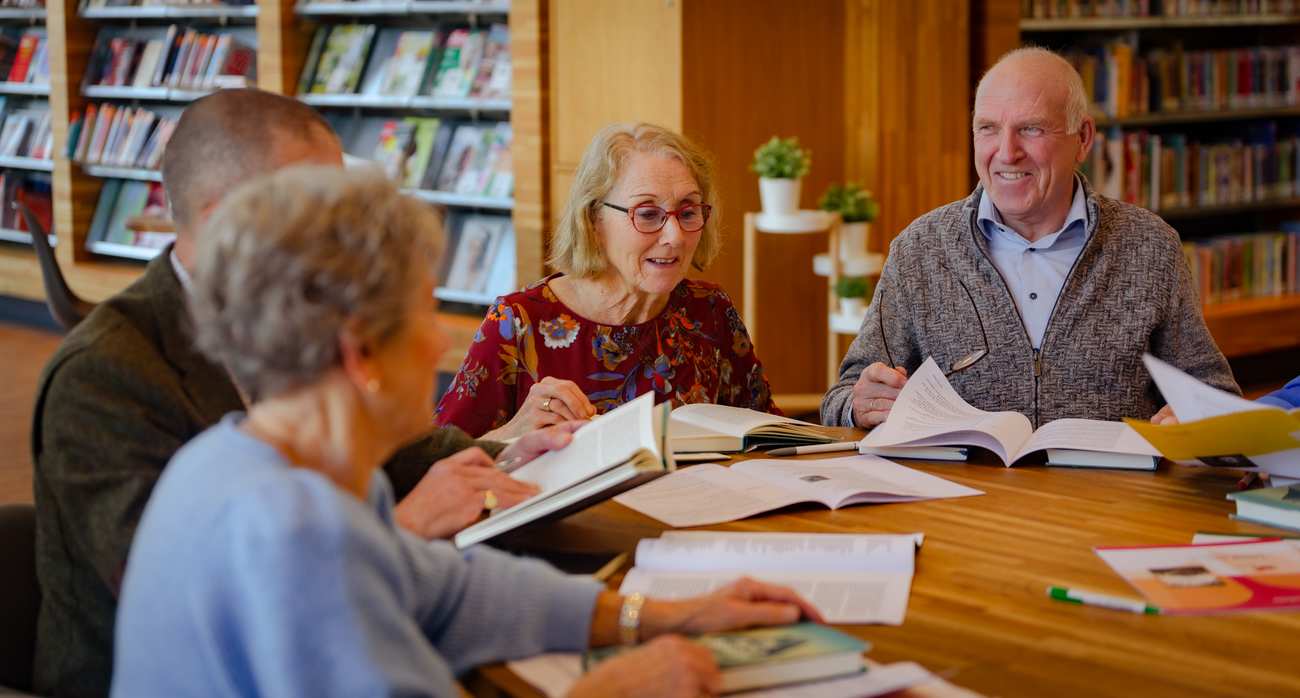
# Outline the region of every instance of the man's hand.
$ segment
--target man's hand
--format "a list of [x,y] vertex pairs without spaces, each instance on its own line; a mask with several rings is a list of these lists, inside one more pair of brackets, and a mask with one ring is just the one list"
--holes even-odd
[[1179,421],[1170,405],[1166,405],[1151,417],[1151,422],[1157,425],[1178,424]]
[[597,411],[578,386],[572,381],[547,377],[531,386],[526,398],[509,422],[502,426],[483,435],[483,439],[501,441],[518,437],[535,430],[566,421],[591,419]]
[[395,520],[405,529],[425,539],[448,538],[477,520],[483,512],[488,491],[493,492],[499,508],[512,506],[536,494],[539,489],[534,485],[514,480],[496,468],[492,458],[479,448],[473,447],[456,453],[435,463],[413,489],[395,508]]
[[854,420],[857,426],[870,427],[884,422],[893,406],[895,400],[907,380],[907,371],[904,367],[891,368],[879,361],[867,367],[860,375],[852,390],[852,404]]
[[721,677],[711,650],[678,636],[670,635],[655,639],[639,648],[603,662],[576,682],[570,693],[570,698],[697,698],[702,695],[716,694],[721,689]]

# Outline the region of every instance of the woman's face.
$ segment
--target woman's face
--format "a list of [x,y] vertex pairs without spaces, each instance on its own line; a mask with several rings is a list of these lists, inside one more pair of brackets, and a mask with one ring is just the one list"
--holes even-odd
[[379,367],[381,390],[386,399],[381,402],[385,414],[379,416],[393,428],[395,437],[404,440],[424,432],[431,426],[433,415],[433,400],[438,362],[448,347],[447,339],[440,327],[437,315],[437,302],[434,297],[434,278],[429,274],[411,289],[403,324],[398,332],[376,350],[374,358]]
[[[687,232],[682,230],[676,217],[670,217],[659,231],[647,234],[636,230],[628,214],[602,205],[597,211],[596,226],[604,252],[614,273],[618,274],[626,286],[644,294],[666,294],[684,279],[703,231]],[[687,203],[702,203],[702,195],[688,168],[679,160],[669,155],[636,152],[628,157],[621,176],[603,201],[629,209],[641,203],[652,203],[667,211],[673,211]]]

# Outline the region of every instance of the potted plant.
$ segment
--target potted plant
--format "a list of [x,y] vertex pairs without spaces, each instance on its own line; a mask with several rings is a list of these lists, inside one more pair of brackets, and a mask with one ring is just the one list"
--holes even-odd
[[822,196],[818,205],[821,210],[840,213],[843,222],[840,239],[840,257],[842,261],[866,256],[869,228],[868,224],[878,216],[879,210],[878,202],[872,198],[871,194],[856,183],[850,182],[843,185],[831,185]]
[[809,170],[811,162],[810,152],[800,147],[796,138],[783,139],[775,136],[757,149],[751,169],[760,176],[760,194],[763,213],[771,215],[790,215],[799,210],[801,179]]
[[840,314],[853,317],[860,315],[866,310],[866,297],[872,288],[868,278],[853,276],[842,276],[836,281],[835,292],[839,300]]

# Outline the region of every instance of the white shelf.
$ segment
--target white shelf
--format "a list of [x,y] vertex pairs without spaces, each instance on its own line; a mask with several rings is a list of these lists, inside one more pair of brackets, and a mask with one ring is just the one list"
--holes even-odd
[[7,168],[28,170],[46,172],[52,172],[54,168],[53,160],[47,159],[41,159],[17,156],[0,156],[0,168]]
[[0,94],[15,95],[49,96],[50,92],[50,88],[49,84],[43,84],[12,82],[0,82]]
[[442,111],[495,112],[509,112],[512,107],[509,99],[448,98],[441,98],[426,96],[403,97],[355,94],[305,94],[298,97],[301,101],[312,106],[390,109],[421,109]]
[[1218,29],[1229,27],[1268,26],[1282,26],[1300,24],[1300,15],[1280,14],[1247,14],[1164,17],[1097,17],[1042,19],[1022,19],[1019,24],[1021,32],[1086,31],[1108,30],[1113,31],[1153,29],[1199,28]]
[[818,210],[800,210],[793,214],[785,215],[778,215],[761,213],[756,217],[755,226],[757,231],[761,233],[778,234],[802,234],[824,232],[829,229],[833,214]]
[[829,319],[829,326],[831,331],[837,334],[857,335],[865,318],[866,313],[865,309],[861,314],[847,315],[841,313],[837,311],[830,314]]
[[89,85],[82,88],[82,95],[88,98],[105,99],[119,99],[187,103],[213,92],[218,88],[197,90],[160,87],[148,87]]
[[435,15],[506,15],[509,11],[509,2],[442,1],[438,0],[404,0],[397,2],[385,2],[381,0],[372,2],[312,2],[300,3],[294,8],[297,14],[305,16],[339,16],[408,15],[412,14]]
[[[32,240],[31,236],[28,232],[9,229],[0,228],[0,241],[31,245]],[[57,239],[55,235],[49,235],[47,238],[51,246],[57,245]]]
[[126,245],[102,241],[87,241],[87,249],[91,252],[97,254],[135,260],[148,261],[157,256],[163,250],[154,248],[139,247],[132,245]]
[[79,13],[82,18],[91,19],[155,19],[180,18],[243,19],[255,19],[259,13],[256,4],[241,6],[211,5],[207,6],[179,5],[84,7]]
[[0,20],[30,20],[28,21],[43,20],[47,17],[45,8],[0,8]]
[[406,190],[411,195],[431,203],[451,206],[510,211],[514,206],[514,200],[510,198],[502,199],[482,196],[464,195],[441,191],[427,190]]
[[497,297],[497,295],[483,293],[478,293],[442,287],[437,287],[434,292],[435,297],[442,301],[480,305],[489,305],[493,303]]
[[95,177],[138,180],[145,181],[162,182],[161,171],[135,168],[88,164],[81,164],[82,169],[85,173]]
[[[862,257],[854,257],[841,261],[841,276],[878,276],[883,268],[883,255],[876,253],[868,253]],[[829,254],[822,253],[814,256],[813,263],[813,269],[816,276],[829,277],[831,264]]]

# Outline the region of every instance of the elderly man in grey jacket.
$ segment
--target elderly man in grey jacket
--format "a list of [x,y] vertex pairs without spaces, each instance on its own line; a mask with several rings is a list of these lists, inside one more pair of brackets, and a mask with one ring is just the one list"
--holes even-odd
[[840,369],[839,379],[824,398],[821,413],[824,424],[869,427],[885,420],[910,371],[932,356],[964,399],[981,409],[1021,411],[1037,426],[1063,416],[1115,420],[1125,417],[1163,417],[1167,411],[1140,357],[1148,351],[1221,390],[1239,391],[1225,359],[1208,332],[1176,232],[1153,212],[1099,195],[1074,170],[1086,157],[1096,135],[1081,78],[1069,63],[1049,50],[1030,48],[1009,52],[986,74],[976,90],[972,145],[980,183],[970,197],[938,208],[913,221],[894,242],[865,320]]

